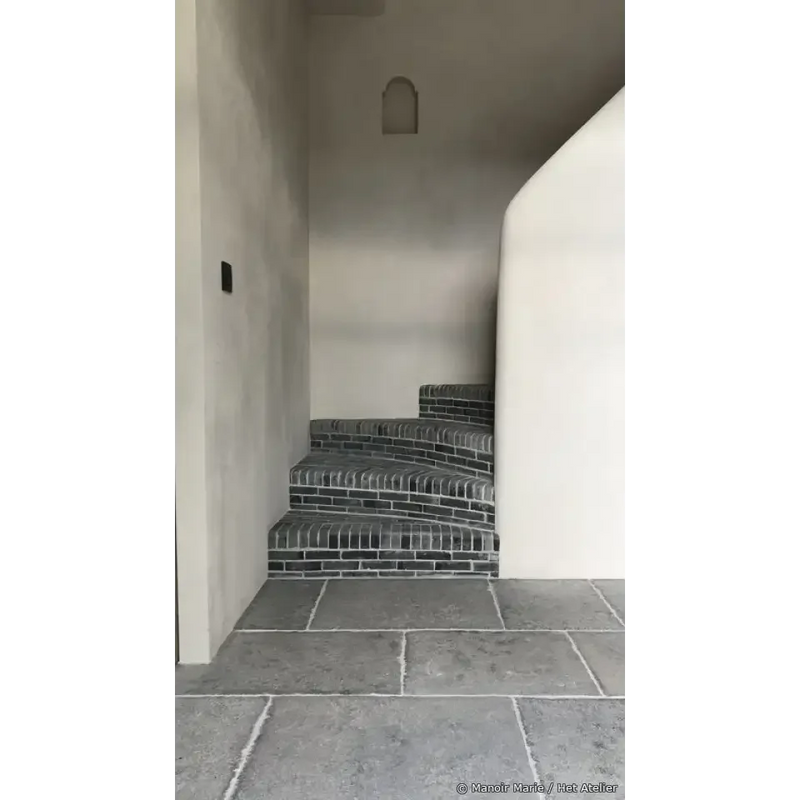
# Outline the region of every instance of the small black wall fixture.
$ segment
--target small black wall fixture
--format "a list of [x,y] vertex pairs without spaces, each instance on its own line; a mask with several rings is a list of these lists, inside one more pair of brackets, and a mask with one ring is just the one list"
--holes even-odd
[[233,288],[232,273],[232,268],[230,264],[223,261],[221,264],[221,288],[224,293],[232,293]]
[[413,83],[407,78],[400,76],[391,79],[384,90],[382,97],[382,134],[416,134],[418,130],[418,94]]

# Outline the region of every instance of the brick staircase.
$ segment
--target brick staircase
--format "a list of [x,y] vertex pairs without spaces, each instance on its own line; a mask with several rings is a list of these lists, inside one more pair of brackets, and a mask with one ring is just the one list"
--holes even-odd
[[328,419],[311,421],[311,453],[290,470],[290,511],[269,531],[270,575],[288,577],[497,576],[499,543],[494,530],[494,408],[493,389],[485,385],[423,385],[419,394],[420,419]]

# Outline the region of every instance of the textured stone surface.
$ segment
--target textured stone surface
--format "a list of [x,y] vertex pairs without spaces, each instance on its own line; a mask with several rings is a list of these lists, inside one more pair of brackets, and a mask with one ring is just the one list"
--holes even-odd
[[223,795],[232,777],[242,750],[247,742],[254,724],[266,705],[264,698],[230,698],[175,698],[176,744],[175,763],[177,800],[219,800]]
[[318,698],[276,698],[268,721],[242,776],[237,800],[328,800],[332,798],[361,798],[372,800],[415,800],[457,797],[457,783],[533,782],[531,772],[511,701],[506,698]]
[[606,694],[616,696],[625,695],[625,633],[572,633],[572,638],[600,683]]
[[598,695],[597,688],[564,634],[527,632],[409,632],[407,636],[406,656],[407,666],[405,686],[409,694],[531,694]]
[[495,582],[495,588],[501,613],[508,629],[585,629],[618,630],[622,627],[586,580],[503,580]]
[[624,700],[543,700],[525,698],[517,700],[528,743],[543,782],[584,783],[619,785],[617,792],[604,794],[583,792],[569,793],[569,797],[585,798],[602,796],[624,798]]
[[620,579],[618,580],[594,580],[593,583],[623,621],[624,623],[625,615],[625,581]]
[[420,579],[412,582],[399,580],[377,582],[368,580],[330,581],[317,609],[312,628],[481,628],[500,629],[501,625],[486,581],[460,580],[441,581]]
[[398,693],[400,689],[400,673],[401,633],[333,633],[311,632],[307,633],[234,633],[223,646],[212,663],[202,667],[178,667],[176,671],[176,689],[178,694],[206,694],[367,693]]
[[282,581],[268,580],[237,623],[236,628],[277,629],[288,629],[293,630],[305,628],[321,589],[319,581]]

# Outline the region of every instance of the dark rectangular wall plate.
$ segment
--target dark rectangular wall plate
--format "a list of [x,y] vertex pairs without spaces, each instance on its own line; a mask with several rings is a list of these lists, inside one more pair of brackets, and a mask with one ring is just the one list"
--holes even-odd
[[221,287],[223,292],[228,293],[232,293],[233,286],[232,285],[232,268],[230,264],[223,261],[221,264]]

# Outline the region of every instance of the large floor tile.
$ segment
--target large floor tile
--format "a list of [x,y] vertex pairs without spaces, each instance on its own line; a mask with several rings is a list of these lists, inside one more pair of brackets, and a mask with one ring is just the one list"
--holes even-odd
[[235,626],[239,629],[253,628],[260,629],[281,629],[290,630],[305,629],[312,611],[323,586],[323,582],[316,580],[311,581],[299,580],[268,580]]
[[594,584],[619,616],[624,622],[625,616],[625,581],[621,579],[615,580],[593,580]]
[[597,690],[589,675],[564,634],[529,632],[412,632],[407,634],[405,691],[410,694],[527,694],[598,695]]
[[621,629],[621,626],[588,582],[580,580],[496,580],[494,585],[499,607],[507,629],[547,629],[552,630],[575,629]]
[[607,695],[623,696],[625,692],[624,680],[625,676],[625,633],[572,633],[572,638],[600,683]]
[[[422,800],[457,797],[456,784],[513,782],[532,783],[533,779],[511,701],[505,698],[276,698],[269,719],[243,773],[237,800],[327,800],[331,798],[352,798],[360,800]],[[503,793],[513,798],[523,794]]]
[[400,672],[401,634],[380,632],[334,633],[310,632],[306,633],[234,633],[220,650],[212,664],[199,668],[193,667],[177,668],[177,693],[182,694],[240,694],[254,693],[273,694],[306,693],[397,693],[400,689]]
[[242,750],[247,742],[254,724],[265,707],[266,698],[176,698],[176,800],[220,800],[232,778]]
[[487,581],[474,579],[393,579],[389,580],[354,579],[350,580],[330,580],[319,605],[311,628],[363,628],[372,629],[395,628],[488,628],[497,629],[502,628]]
[[[553,700],[519,699],[518,702],[527,740],[543,783],[577,783],[579,791],[582,783],[619,785],[615,793],[582,792],[570,793],[570,797],[586,798],[602,796],[624,798],[624,700]],[[554,789],[553,796],[562,797]]]

